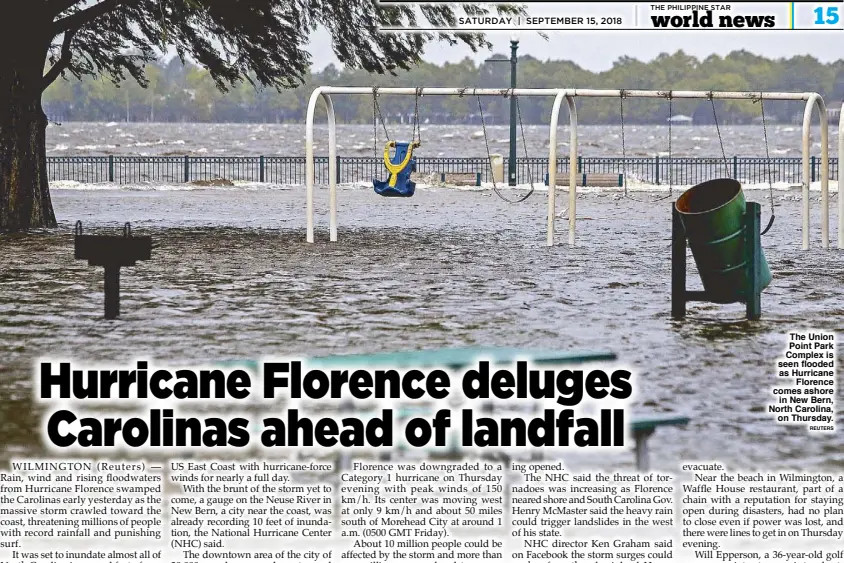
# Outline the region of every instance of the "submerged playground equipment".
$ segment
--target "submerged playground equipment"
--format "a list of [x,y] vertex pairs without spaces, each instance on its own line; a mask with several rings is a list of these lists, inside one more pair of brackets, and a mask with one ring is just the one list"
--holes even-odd
[[145,236],[137,237],[132,235],[130,223],[126,223],[122,235],[84,235],[81,221],[77,221],[74,231],[74,257],[78,260],[87,260],[90,266],[102,266],[104,270],[104,319],[114,319],[118,317],[120,312],[120,268],[134,266],[138,260],[146,261],[151,259],[151,253],[153,246],[151,236]]
[[[570,119],[570,139],[569,162],[576,162],[578,155],[576,97],[616,98],[639,98],[737,100],[742,99],[756,101],[779,100],[805,101],[802,132],[802,248],[807,251],[810,246],[810,138],[813,109],[817,107],[821,126],[821,214],[822,248],[829,249],[829,179],[828,124],[826,108],[823,98],[818,93],[693,91],[647,90],[539,89],[441,88],[409,88],[333,87],[321,86],[313,91],[309,101],[306,120],[306,197],[307,243],[314,243],[314,195],[315,169],[313,145],[314,139],[314,120],[317,101],[322,98],[326,106],[329,134],[329,241],[338,241],[337,220],[337,156],[336,123],[331,95],[374,95],[381,94],[414,96],[419,97],[427,95],[554,97],[550,121],[548,168],[547,245],[553,247],[556,215],[557,159],[557,127],[563,100],[567,103]],[[575,244],[577,182],[578,178],[576,166],[569,166],[569,195],[568,244]],[[844,198],[838,197],[838,248],[844,248]],[[839,162],[844,162],[844,140],[839,132]]]
[[[619,357],[613,352],[604,350],[592,351],[543,350],[512,348],[479,347],[475,348],[440,348],[369,354],[346,354],[303,359],[308,368],[322,370],[327,373],[333,370],[376,369],[446,369],[453,373],[463,371],[481,361],[488,361],[493,372],[498,366],[506,369],[521,361],[528,361],[532,366],[549,368],[569,366],[573,367],[602,362],[615,362]],[[682,428],[688,425],[690,418],[681,414],[642,413],[631,418],[628,425],[633,442],[636,468],[643,472],[649,471],[649,438],[660,428]],[[539,403],[533,402],[527,411],[518,405],[489,398],[476,404],[476,411],[492,416],[510,413],[520,418],[536,417]],[[430,401],[409,401],[397,400],[392,407],[399,421],[418,416],[430,418],[437,410],[437,405]],[[433,447],[421,450],[430,455],[457,457],[473,453],[461,447],[459,435],[452,432],[447,445],[439,448]],[[353,401],[344,401],[338,405],[340,414],[353,412],[362,420],[377,416],[379,411],[371,405],[357,410]],[[228,367],[238,366],[255,374],[263,372],[261,362],[256,360],[235,360],[224,363]],[[347,453],[339,453],[335,468],[348,470],[352,456]],[[533,448],[528,453],[531,459],[555,459],[542,448]],[[409,450],[397,443],[391,454],[397,457]]]

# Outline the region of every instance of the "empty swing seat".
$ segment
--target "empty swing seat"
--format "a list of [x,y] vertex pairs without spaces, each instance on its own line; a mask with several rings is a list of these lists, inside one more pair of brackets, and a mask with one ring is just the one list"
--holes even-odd
[[[384,155],[384,163],[390,173],[387,181],[373,179],[374,190],[377,194],[386,197],[410,197],[414,195],[416,184],[410,180],[411,173],[416,170],[416,162],[412,154],[413,148],[419,146],[417,142],[412,143],[391,141],[385,146]],[[395,147],[394,155],[390,156],[390,150]]]

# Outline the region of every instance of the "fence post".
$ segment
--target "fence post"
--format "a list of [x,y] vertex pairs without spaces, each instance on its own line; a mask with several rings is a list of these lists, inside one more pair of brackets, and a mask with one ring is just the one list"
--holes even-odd
[[655,183],[660,186],[660,166],[659,155],[655,155]]
[[579,157],[578,155],[577,168],[577,172],[580,173],[582,172],[583,168],[583,164],[582,160],[583,158],[581,154]]
[[184,182],[188,184],[190,177],[189,160],[189,156],[185,154],[184,159]]
[[115,182],[114,181],[114,159],[113,155],[109,155],[108,158],[108,181],[111,183]]
[[338,154],[335,158],[336,160],[336,183],[339,184],[341,183],[341,158]]
[[265,160],[263,155],[262,154],[259,158],[259,182],[264,184],[265,180]]
[[811,156],[810,159],[810,170],[811,182],[815,182],[816,180],[816,156]]
[[737,179],[738,173],[738,162],[737,157],[735,154],[733,157],[733,170],[732,177],[733,179]]

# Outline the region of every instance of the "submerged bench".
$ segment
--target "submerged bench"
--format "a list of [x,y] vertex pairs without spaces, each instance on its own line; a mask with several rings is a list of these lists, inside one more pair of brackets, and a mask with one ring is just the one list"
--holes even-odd
[[444,184],[458,186],[481,186],[481,173],[468,172],[466,173],[440,173],[440,181]]
[[631,430],[635,443],[634,449],[637,469],[645,472],[649,470],[649,453],[647,442],[651,436],[659,427],[666,426],[686,426],[690,420],[688,417],[671,415],[653,415],[638,418],[634,417],[631,423]]
[[[488,360],[491,365],[512,363],[521,360],[529,361],[534,364],[576,364],[603,361],[615,361],[618,355],[609,351],[548,351],[513,348],[493,348],[475,347],[471,348],[451,348],[371,354],[335,355],[307,359],[308,368],[326,369],[339,368],[446,368],[457,370],[469,367],[480,360]],[[631,434],[635,441],[634,448],[637,470],[649,471],[649,451],[647,442],[659,427],[684,426],[689,422],[689,417],[672,415],[641,415],[633,417],[630,423]],[[431,413],[427,406],[398,405],[399,418],[411,416],[424,416]],[[248,368],[259,374],[261,367],[258,362],[246,360],[242,362],[230,362]],[[340,464],[342,468],[350,458],[349,453],[340,455]],[[341,407],[346,412],[355,411],[352,401]],[[541,457],[541,447],[535,452]]]
[[428,368],[445,367],[456,369],[468,367],[480,360],[487,360],[494,364],[512,363],[518,360],[525,360],[537,364],[566,363],[578,363],[590,361],[611,361],[617,359],[617,355],[609,351],[546,351],[515,348],[481,347],[446,348],[388,353],[341,355],[309,358],[307,366],[321,368],[367,366],[365,367]]
[[411,180],[419,184],[442,184],[450,186],[470,186],[479,187],[481,184],[481,172],[415,172],[411,174]]
[[[623,174],[584,173],[578,173],[576,185],[580,187],[623,187]],[[565,170],[557,173],[556,178],[556,185],[564,187],[569,185],[569,171]],[[547,187],[549,180],[548,175],[546,173],[544,182]]]

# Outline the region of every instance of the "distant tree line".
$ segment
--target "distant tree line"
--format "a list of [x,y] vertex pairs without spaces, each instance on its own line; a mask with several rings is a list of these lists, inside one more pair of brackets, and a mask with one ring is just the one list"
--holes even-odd
[[[502,88],[509,86],[509,65],[500,63],[474,63],[471,59],[440,65],[425,63],[396,75],[373,75],[361,70],[339,69],[332,65],[306,76],[304,84],[289,90],[256,89],[246,81],[224,93],[219,91],[208,72],[190,63],[184,65],[176,58],[147,65],[148,88],[142,88],[131,78],[117,86],[107,80],[95,78],[57,80],[45,93],[43,103],[49,118],[60,121],[234,122],[272,123],[303,122],[310,92],[318,85],[376,86],[456,86]],[[609,70],[593,73],[569,61],[542,61],[530,56],[520,57],[518,68],[519,87],[543,88],[566,87],[587,88],[764,91],[815,91],[821,93],[830,106],[837,107],[844,96],[844,59],[825,65],[809,55],[773,60],[744,51],[735,51],[724,57],[713,55],[701,60],[680,51],[645,62],[626,56],[617,60]],[[422,123],[480,123],[477,99],[470,97],[432,96],[419,100],[419,118]],[[627,99],[624,110],[625,120],[631,123],[665,123],[670,114],[666,100]],[[373,123],[372,97],[368,96],[338,96],[335,103],[338,120],[343,123]],[[589,99],[578,103],[578,117],[581,123],[618,123],[620,114],[619,100]],[[719,123],[750,123],[759,119],[760,106],[749,101],[716,101]],[[387,122],[409,121],[414,113],[414,97],[380,95],[379,101],[382,114]],[[698,123],[713,123],[711,102],[704,100],[674,100],[673,115],[689,115]],[[550,113],[551,99],[520,99],[523,122],[531,124],[546,124]],[[764,113],[773,121],[786,122],[803,113],[802,102],[768,102]],[[483,98],[486,124],[509,122],[509,102],[502,97]]]

